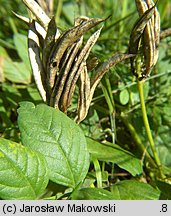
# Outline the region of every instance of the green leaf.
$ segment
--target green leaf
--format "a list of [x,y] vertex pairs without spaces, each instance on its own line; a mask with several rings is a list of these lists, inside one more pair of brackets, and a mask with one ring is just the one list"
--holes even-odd
[[11,60],[8,56],[5,58],[4,65],[4,74],[5,78],[12,82],[19,83],[27,84],[30,82],[31,78],[31,69],[28,56],[27,43],[27,37],[21,34],[18,34],[18,33],[14,35],[14,43],[16,47],[18,53],[22,61],[23,62],[15,62]]
[[100,120],[98,115],[96,111],[96,110],[91,107],[90,108],[88,112],[88,114],[85,120],[82,122],[80,124],[81,129],[84,131],[85,136],[91,136],[91,138],[96,139],[98,139],[101,135],[102,137],[102,131],[100,126],[99,125],[99,120]]
[[140,182],[133,180],[124,180],[118,183],[117,183],[111,187],[111,190],[114,195],[119,197],[119,199],[124,200],[158,200],[160,195],[160,192],[148,184]]
[[170,127],[163,125],[161,125],[163,126],[159,128],[158,132],[158,136],[157,136],[155,141],[156,145],[156,149],[157,149],[160,160],[163,165],[170,167],[171,163],[171,156],[170,158],[171,152],[171,136]]
[[77,124],[76,124],[63,113],[53,108],[46,105],[39,105],[35,107],[33,103],[27,102],[22,102],[20,107],[18,111],[19,115],[18,122],[21,133],[21,138],[24,145],[28,146],[33,149],[39,151],[43,155],[44,155],[48,163],[50,174],[50,179],[56,183],[74,188],[84,179],[88,171],[89,165],[89,154],[87,148],[86,140],[84,135],[82,131]]
[[121,91],[119,96],[120,102],[122,105],[126,105],[129,101],[129,93],[127,89],[125,89]]
[[21,59],[24,63],[27,69],[28,70],[32,71],[31,70],[28,54],[28,47],[27,40],[28,42],[27,36],[17,33],[15,34],[14,35],[14,43],[16,47],[18,54],[19,55]]
[[28,86],[27,89],[28,93],[32,100],[33,102],[34,100],[34,103],[40,102],[38,103],[42,102],[42,99],[39,92],[38,91],[38,90],[35,85],[30,85],[32,86]]
[[8,57],[8,55],[5,49],[6,48],[0,47],[0,55],[1,59],[3,57]]
[[31,71],[29,71],[23,62],[13,62],[10,58],[6,58],[4,61],[4,74],[5,78],[12,82],[19,83],[28,84],[30,82],[31,78]]
[[8,56],[7,52],[6,51],[3,47],[0,47],[0,83],[3,83],[4,81],[4,62],[5,58],[9,57]]
[[170,184],[166,183],[167,182],[157,181],[157,185],[160,190],[161,190],[160,199],[161,200],[171,200],[171,181]]
[[0,130],[1,132],[4,126],[6,127],[10,127],[11,126],[11,122],[7,112],[4,106],[3,101],[0,97],[0,112],[1,116],[0,114],[0,120],[2,120],[3,124],[0,124]]
[[1,138],[0,141],[0,195],[1,199],[26,199],[24,200],[32,199],[36,199],[43,192],[47,185],[49,180],[46,160],[44,158],[41,154],[37,152],[33,152],[33,151],[21,145],[11,141]]
[[[157,133],[157,135],[155,138],[156,149],[157,149],[160,160],[162,164],[166,166],[171,167],[171,156],[170,158],[171,152],[171,130],[170,132],[171,124],[171,115],[170,111],[171,109],[171,105],[168,100],[168,103],[170,104],[162,104],[161,106],[158,106],[158,110],[159,108],[160,112],[154,112],[154,117],[152,118],[156,119],[159,119],[160,116],[161,120],[161,123],[159,122]],[[157,114],[159,117],[157,118]],[[163,105],[163,108],[162,106]]]
[[141,161],[138,159],[131,153],[125,150],[118,146],[119,145],[109,143],[107,144],[103,144],[93,140],[87,137],[88,149],[92,156],[96,157],[99,160],[103,161],[116,163],[118,166],[126,170],[132,174],[134,176],[139,174],[143,172],[142,171]]
[[[129,90],[130,94],[131,104],[134,105],[140,102],[139,95],[139,93],[136,85],[131,85],[133,86],[130,86]],[[149,90],[149,82],[145,82],[144,85],[144,99],[146,100],[148,96]]]
[[[7,105],[6,105],[9,110],[9,108],[16,109],[17,106],[18,108],[18,103],[22,100],[24,95],[21,94],[21,90],[20,92],[19,89],[15,86],[17,85],[11,85],[11,83],[5,82],[6,83],[2,83],[2,91],[3,91],[1,95],[2,95],[4,99],[4,103],[7,104]],[[9,103],[11,105],[8,105]]]
[[71,196],[71,199],[74,200],[115,200],[119,199],[119,197],[104,189],[100,188],[84,188],[79,190],[78,190],[74,192]]
[[[71,23],[72,25],[75,15],[78,14],[78,7],[76,5],[69,1],[70,2],[67,2],[65,3],[63,8],[62,9],[64,14],[66,18],[70,25]],[[61,19],[61,21],[62,23],[63,19]],[[66,26],[66,22],[65,20],[65,24]]]

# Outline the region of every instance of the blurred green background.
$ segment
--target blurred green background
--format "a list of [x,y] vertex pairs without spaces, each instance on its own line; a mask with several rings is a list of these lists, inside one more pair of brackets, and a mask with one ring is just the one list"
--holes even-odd
[[[21,0],[0,0],[0,136],[16,141],[20,141],[17,123],[17,109],[20,101],[31,101],[37,104],[42,102],[34,83],[29,62],[27,50],[27,32],[28,26],[15,16],[12,11],[24,16],[29,17],[28,11]],[[86,135],[100,141],[106,140],[111,141],[115,139],[118,144],[138,155],[134,138],[132,137],[128,123],[132,125],[135,131],[141,139],[143,144],[148,146],[148,142],[142,120],[139,97],[135,80],[130,71],[130,65],[128,60],[114,67],[108,72],[104,81],[98,87],[95,93],[87,118],[80,124]],[[135,5],[134,0],[123,0],[119,1],[109,0],[104,1],[100,0],[93,1],[89,0],[74,0],[70,1],[64,0],[55,0],[52,14],[55,16],[58,27],[63,30],[73,26],[74,18],[83,15],[91,17],[95,17],[104,18],[110,15],[112,16],[105,22],[99,39],[93,49],[92,55],[97,57],[100,62],[107,60],[108,57],[118,52],[127,52],[128,48],[129,38],[131,30],[138,16]],[[162,163],[169,168],[171,168],[171,72],[171,36],[161,40],[160,48],[159,60],[150,77],[146,82],[145,89],[145,96],[149,120],[156,146]],[[161,18],[161,30],[171,27],[171,0],[159,0],[158,7]],[[107,85],[111,91],[107,94],[112,94],[113,108],[112,114],[103,91]],[[73,100],[71,110],[76,107],[76,101]],[[123,112],[126,118],[120,117]],[[89,34],[84,36],[88,38]]]

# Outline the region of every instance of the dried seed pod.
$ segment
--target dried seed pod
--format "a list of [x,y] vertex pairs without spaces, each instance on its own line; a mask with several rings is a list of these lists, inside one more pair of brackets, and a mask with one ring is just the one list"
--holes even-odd
[[49,75],[48,77],[49,81],[49,85],[53,88],[55,80],[56,75],[59,71],[59,65],[63,55],[68,47],[70,46],[74,43],[87,31],[98,24],[104,21],[104,19],[103,19],[92,18],[85,21],[83,21],[83,23],[72,28],[63,33],[59,38],[56,43],[56,47],[55,45],[54,47],[49,58],[49,61],[47,71],[49,71]]
[[[144,12],[142,16],[140,16],[140,17],[135,24],[131,32],[129,44],[129,53],[134,54],[138,54],[139,51],[141,47],[140,42],[142,36],[145,28],[147,25],[147,24],[153,15],[154,14],[155,6],[153,6],[153,7]],[[137,72],[135,70],[135,66],[136,56],[135,56],[130,59],[131,61],[131,69],[133,73],[136,77],[140,77],[142,75],[137,74]],[[151,43],[150,46],[149,50],[152,51],[151,47]],[[144,9],[144,5],[142,3],[142,5]],[[150,60],[151,62],[151,59]]]
[[[142,79],[148,77],[153,67],[156,63],[158,58],[158,49],[160,37],[160,16],[158,11],[156,7],[157,1],[155,5],[152,0],[145,0],[147,1],[141,0],[135,0],[137,8],[138,11],[140,16],[143,17],[145,13],[146,14],[151,14],[152,11],[153,13],[151,17],[147,22],[142,35],[142,45],[143,53],[144,57],[145,69],[139,78]],[[131,67],[133,68],[134,67],[131,63]],[[150,13],[148,12],[151,11]]]
[[[150,43],[145,43],[143,40],[149,41],[151,41],[149,40],[154,41],[154,31],[152,31],[154,21],[153,17],[155,9],[154,8],[152,16],[150,18],[147,22],[144,28],[143,34],[142,35],[143,39],[142,40],[143,45],[143,49],[144,53],[149,52],[151,56],[152,54],[153,56],[154,48],[154,43],[148,44]],[[143,1],[145,0],[135,0],[136,2],[137,9],[140,16],[143,16],[144,13],[154,6],[155,5],[151,5],[147,4],[147,0]],[[148,59],[151,60],[151,58]],[[150,62],[149,63],[150,65]]]
[[29,24],[30,23],[30,19],[24,16],[18,14],[13,11],[11,12],[18,18],[23,21],[27,24]]
[[46,101],[46,96],[45,85],[46,87],[45,80],[45,74],[44,74],[42,62],[40,58],[40,57],[39,39],[36,33],[35,24],[34,20],[32,23],[30,23],[29,31],[28,36],[28,47],[29,57],[33,73],[34,79],[40,94],[44,101]]
[[160,35],[160,39],[163,39],[169,36],[171,36],[171,28],[170,28],[163,30]]
[[87,69],[86,65],[84,63],[84,68],[81,72],[80,77],[80,87],[79,92],[80,92],[77,110],[77,113],[76,122],[79,123],[84,120],[88,112],[89,107],[92,100],[95,89],[99,83],[105,73],[112,67],[124,60],[129,58],[133,56],[133,54],[116,54],[113,56],[107,61],[102,64],[97,68],[95,72],[95,76],[92,79],[90,84],[90,80],[88,76]]
[[72,70],[71,70],[68,78],[66,83],[65,84],[64,90],[61,101],[61,106],[62,110],[67,109],[70,105],[71,98],[72,98],[76,83],[80,75],[80,74],[84,67],[86,61],[92,48],[96,42],[100,34],[102,28],[101,28],[93,34],[88,40],[80,52],[80,53],[76,60],[74,65],[73,66]]
[[[144,76],[148,76],[150,73],[153,67],[156,63],[158,58],[158,49],[160,38],[160,16],[156,6],[157,2],[154,4],[153,0],[146,0],[146,2],[142,1],[140,1],[140,6],[141,6],[142,3],[142,7],[138,7],[137,8],[140,15],[152,7],[155,7],[154,9],[154,13],[153,15],[147,24],[144,31],[143,38],[143,48],[145,60],[145,65],[146,69],[143,75]],[[137,0],[135,1],[138,2]]]
[[79,96],[78,100],[77,113],[76,122],[79,123],[83,120],[84,120],[87,115],[89,107],[89,103],[90,87],[90,80],[87,69],[86,64],[85,62],[84,68],[81,72],[80,76],[79,91]]
[[54,16],[49,23],[48,26],[46,36],[44,42],[42,54],[42,60],[44,68],[45,69],[46,69],[48,58],[51,52],[53,45],[54,47],[55,42],[56,28],[57,30],[56,24]]
[[32,0],[22,0],[23,2],[34,15],[40,22],[41,24],[44,28],[46,30],[48,25],[50,21],[50,18],[48,16],[39,5],[36,1]]
[[[45,30],[39,23],[35,21],[35,28],[39,36],[41,36],[44,40],[46,36],[46,31]],[[18,13],[13,12],[15,16],[23,21],[28,25],[30,25],[30,19],[21,15],[17,14]]]
[[48,15],[52,15],[53,12],[54,0],[36,0],[42,8]]
[[90,53],[90,54],[87,60],[87,68],[88,72],[94,70],[92,69],[96,68],[99,63],[99,61],[97,57]]
[[125,60],[134,56],[136,55],[134,54],[123,54],[119,53],[121,54],[116,54],[109,58],[108,61],[107,61],[103,63],[96,69],[94,74],[96,74],[92,77],[91,82],[91,94],[93,94],[96,87],[99,83],[102,78],[107,71],[109,71],[110,68],[115,66],[117,64],[123,61],[124,60]]
[[154,32],[155,42],[155,46],[154,61],[154,65],[157,63],[159,52],[160,34],[161,33],[160,28],[160,16],[159,12],[155,6],[154,17]]
[[60,70],[59,75],[56,80],[51,97],[51,105],[56,106],[54,107],[58,108],[59,101],[63,91],[64,91],[64,87],[67,85],[65,83],[68,78],[71,69],[74,61],[76,61],[76,55],[77,55],[79,50],[81,46],[83,41],[83,37],[82,36],[79,40],[70,47],[67,49],[67,53],[66,54],[62,60],[61,59],[62,63]]

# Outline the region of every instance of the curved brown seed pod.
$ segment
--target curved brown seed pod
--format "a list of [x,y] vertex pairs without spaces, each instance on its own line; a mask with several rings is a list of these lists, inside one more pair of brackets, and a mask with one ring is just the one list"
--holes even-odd
[[[39,23],[35,21],[35,28],[37,32],[39,35],[39,36],[43,37],[44,40],[46,36],[46,31],[45,30]],[[30,24],[30,19],[21,15],[18,14],[14,12],[12,13],[18,18],[23,21],[28,25]]]
[[[134,26],[131,32],[129,43],[129,53],[132,54],[137,54],[139,52],[140,46],[140,40],[144,32],[145,27],[146,29],[147,24],[153,15],[154,14],[155,6],[153,6],[153,7],[144,12],[137,21]],[[140,76],[136,73],[134,64],[135,62],[136,56],[135,56],[130,59],[131,61],[131,68],[133,73],[136,77]],[[143,4],[140,6],[142,6],[141,9],[143,10],[147,7]],[[152,50],[151,43],[149,48],[147,49]],[[138,1],[139,2],[138,0],[136,2]],[[151,59],[150,60],[151,62]]]
[[111,57],[108,61],[104,62],[102,65],[97,68],[95,72],[95,76],[92,79],[91,84],[88,76],[86,64],[80,75],[80,90],[79,88],[80,93],[79,98],[77,112],[76,122],[79,123],[83,120],[84,120],[88,112],[88,110],[90,106],[91,100],[92,100],[95,89],[99,83],[104,74],[112,67],[116,65],[118,63],[124,60],[133,56],[133,54],[115,54],[115,55]]
[[84,67],[86,61],[92,48],[96,42],[99,37],[100,33],[102,28],[101,28],[95,32],[88,40],[82,49],[73,66],[72,70],[71,70],[66,83],[65,84],[64,90],[61,101],[62,110],[64,109],[62,108],[67,108],[70,106],[70,102],[74,92],[76,83],[80,75],[80,74]]
[[40,94],[44,101],[46,101],[46,93],[44,87],[46,85],[43,85],[45,81],[43,67],[42,62],[40,58],[40,57],[39,39],[36,33],[35,25],[34,20],[30,25],[28,36],[28,47],[29,57],[33,73],[34,79]]
[[154,65],[157,63],[159,52],[160,34],[160,15],[157,9],[158,8],[155,8],[154,17],[154,27],[155,43],[156,47],[154,57]]
[[160,39],[163,39],[167,37],[171,36],[171,28],[170,28],[163,30],[160,35]]
[[136,4],[138,12],[139,12],[140,16],[142,15],[152,8],[154,8],[154,12],[150,19],[145,27],[143,34],[143,39],[142,41],[143,45],[143,49],[145,65],[145,70],[142,75],[142,77],[147,77],[150,73],[153,67],[156,63],[158,58],[158,50],[160,34],[160,17],[158,12],[156,6],[152,0],[148,0],[144,1],[140,0],[136,0]]
[[92,18],[85,21],[81,24],[74,27],[65,32],[57,41],[56,44],[53,49],[49,58],[49,61],[47,71],[49,71],[49,77],[48,77],[51,88],[53,88],[55,80],[56,74],[58,73],[59,69],[59,65],[63,55],[67,48],[74,43],[87,31],[98,24],[104,21],[105,19]]
[[[154,11],[153,14],[149,20],[148,21],[144,29],[143,36],[142,34],[143,38],[142,42],[143,44],[143,49],[146,72],[144,73],[149,74],[151,70],[151,69],[153,66],[153,59],[155,47],[154,39],[155,41],[153,28],[154,24]],[[148,1],[149,0],[144,1],[140,0],[136,0],[136,4],[139,15],[141,16],[153,6],[155,5],[153,4],[152,6],[151,1],[152,0]],[[155,12],[155,9],[154,10]]]
[[41,24],[44,28],[45,29],[47,29],[47,27],[50,21],[50,19],[47,15],[42,9],[36,1],[32,0],[22,0],[23,2],[34,15],[40,22]]
[[123,54],[119,53],[121,54],[116,54],[112,56],[109,60],[103,63],[95,70],[95,74],[94,77],[92,77],[90,85],[90,93],[87,100],[87,106],[89,107],[95,90],[100,81],[106,72],[110,70],[109,69],[113,67],[117,64],[121,62],[122,62],[122,61],[134,56],[134,54]]
[[54,45],[55,42],[56,28],[57,30],[56,25],[55,18],[53,17],[49,23],[48,26],[46,36],[44,42],[42,54],[42,60],[44,68],[45,70],[46,68],[46,67],[49,55],[50,55],[52,48]]
[[[63,112],[67,112],[67,110],[70,105],[74,90],[75,90],[75,86],[77,81],[79,77],[81,72],[84,68],[85,63],[89,55],[91,49],[97,40],[100,34],[101,29],[100,29],[94,33],[88,40],[80,52],[76,59],[72,59],[72,67],[70,71],[66,74],[66,72],[64,72],[67,76],[66,82],[64,84],[61,89],[63,90],[62,95],[60,91],[61,96],[60,100],[59,102],[59,97],[58,94],[56,95],[55,102],[55,108],[58,104],[58,101],[59,103],[60,108]],[[81,42],[82,44],[82,40],[81,38]]]
[[102,78],[107,71],[109,71],[109,69],[113,67],[117,64],[123,61],[124,60],[125,60],[134,56],[136,55],[132,54],[125,54],[120,53],[116,54],[109,58],[108,61],[107,61],[103,63],[96,69],[94,74],[96,74],[92,77],[91,82],[91,95],[93,94],[96,87],[99,83]]
[[83,38],[82,36],[78,41],[78,42],[73,44],[69,49],[66,54],[65,59],[62,58],[62,65],[59,72],[59,76],[58,76],[54,86],[53,91],[51,97],[51,106],[55,106],[55,108],[58,108],[60,98],[64,89],[65,85],[65,83],[70,72],[72,65],[75,60],[76,55],[77,55],[80,48],[82,44]]
[[76,122],[79,123],[84,120],[87,115],[89,107],[89,102],[88,98],[89,100],[90,90],[90,80],[87,69],[86,65],[86,61],[83,69],[80,75],[80,79],[79,92],[79,96],[77,109],[77,113]]
[[149,9],[148,8],[146,12],[141,15],[139,19],[138,19],[134,25],[134,26],[131,32],[130,38],[129,49],[133,55],[134,54],[137,53],[137,47],[139,43],[140,37],[141,37],[146,26],[148,22],[151,18],[154,13],[155,7],[153,7]]

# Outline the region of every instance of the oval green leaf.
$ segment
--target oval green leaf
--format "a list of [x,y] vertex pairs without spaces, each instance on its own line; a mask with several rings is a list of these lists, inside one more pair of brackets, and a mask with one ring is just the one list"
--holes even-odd
[[37,199],[44,191],[47,185],[49,180],[46,160],[44,158],[41,154],[37,152],[33,152],[33,151],[21,145],[11,141],[1,138],[0,141],[0,195],[1,199],[17,199],[24,200]]
[[143,170],[142,169],[141,161],[137,158],[131,153],[123,149],[119,146],[115,144],[108,143],[104,144],[100,143],[89,138],[87,138],[88,149],[92,156],[96,157],[98,160],[103,161],[116,163],[118,166],[126,170],[134,176],[137,175],[141,174]]
[[156,182],[158,187],[159,188],[161,192],[160,196],[160,200],[171,200],[171,180],[170,183],[168,178],[168,183],[167,183],[163,181],[158,181]]
[[119,96],[120,102],[122,105],[126,105],[129,101],[129,93],[127,89],[123,89],[125,90],[121,91]]
[[159,191],[151,186],[151,185],[133,180],[126,180],[122,181],[119,181],[121,182],[117,183],[111,187],[111,190],[114,195],[119,197],[120,200],[158,200],[160,195],[160,191]]
[[101,188],[83,188],[81,189],[76,191],[71,195],[71,199],[74,200],[117,200],[120,198],[116,195],[115,195],[109,191],[106,190]]
[[31,71],[28,70],[26,66],[23,62],[13,62],[8,56],[6,59],[5,57],[4,64],[4,77],[10,81],[15,83],[19,83],[28,84],[30,82],[31,78]]
[[39,151],[43,155],[44,155],[47,161],[50,173],[50,178],[53,182],[74,188],[84,179],[88,171],[89,165],[89,154],[87,149],[87,145],[85,137],[82,131],[77,124],[70,119],[63,113],[53,108],[46,105],[39,105],[35,107],[33,103],[27,102],[22,102],[20,107],[18,111],[19,115],[18,122],[21,133],[21,137],[23,144],[33,149]]
[[15,34],[14,35],[14,43],[17,50],[18,54],[19,55],[21,59],[24,63],[27,69],[27,70],[31,71],[31,70],[28,54],[28,40],[27,36],[26,36],[22,34],[17,33]]

